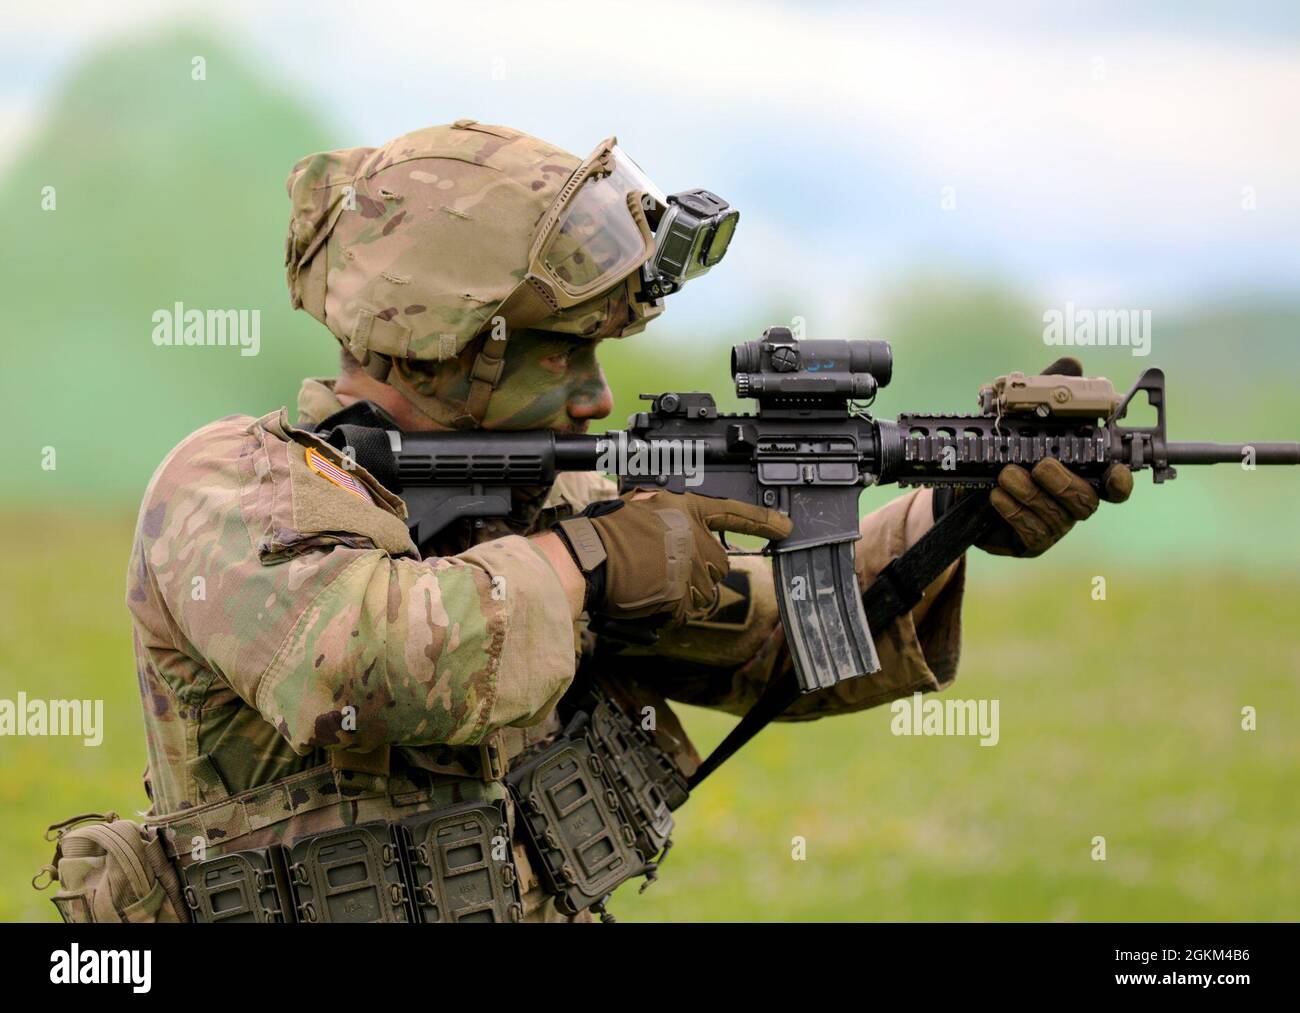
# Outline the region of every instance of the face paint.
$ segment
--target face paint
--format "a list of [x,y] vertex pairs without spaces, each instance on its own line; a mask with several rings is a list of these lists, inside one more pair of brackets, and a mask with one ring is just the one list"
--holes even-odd
[[610,409],[610,393],[596,356],[597,341],[537,331],[517,333],[508,344],[503,379],[491,396],[483,425],[485,429],[521,430],[544,429],[583,431],[589,419],[605,417]]
[[[527,330],[514,334],[507,344],[502,378],[490,397],[483,429],[583,431],[589,419],[606,417],[611,407],[611,396],[596,356],[598,341],[545,331]],[[446,404],[463,405],[469,390],[469,373],[473,359],[472,348],[456,362],[443,364],[435,375],[416,385],[420,393]]]

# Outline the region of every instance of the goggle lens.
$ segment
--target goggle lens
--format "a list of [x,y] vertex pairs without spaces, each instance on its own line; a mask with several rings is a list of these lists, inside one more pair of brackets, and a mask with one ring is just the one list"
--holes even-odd
[[660,192],[631,160],[615,146],[612,159],[613,170],[602,175],[591,175],[575,192],[561,214],[552,238],[541,252],[541,263],[556,282],[571,297],[583,296],[611,285],[636,270],[654,250],[629,206],[629,195],[648,195],[655,201]]

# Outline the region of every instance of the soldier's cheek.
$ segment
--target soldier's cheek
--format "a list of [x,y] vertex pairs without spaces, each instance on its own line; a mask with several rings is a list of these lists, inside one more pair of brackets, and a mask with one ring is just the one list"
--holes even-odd
[[555,383],[553,379],[549,384],[525,390],[497,391],[489,402],[489,421],[494,417],[499,428],[521,429],[546,428],[562,419],[565,413],[566,398],[564,385]]

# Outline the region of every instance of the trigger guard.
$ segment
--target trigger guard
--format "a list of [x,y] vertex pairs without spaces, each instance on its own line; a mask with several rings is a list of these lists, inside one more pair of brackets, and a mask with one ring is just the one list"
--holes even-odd
[[732,546],[727,542],[724,531],[717,532],[719,540],[726,554],[729,558],[738,557],[746,557],[771,555],[772,551],[771,546],[775,543],[769,542],[763,549],[755,550],[748,550]]
[[756,550],[752,551],[731,546],[727,541],[725,536],[725,532],[718,532],[719,540],[726,553],[729,558],[738,557],[760,556],[769,554],[768,549]]

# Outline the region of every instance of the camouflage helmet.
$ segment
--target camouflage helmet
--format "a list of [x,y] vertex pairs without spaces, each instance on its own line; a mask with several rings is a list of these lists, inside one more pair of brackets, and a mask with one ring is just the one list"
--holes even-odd
[[[385,380],[395,366],[399,387],[436,421],[459,426],[474,425],[500,375],[504,343],[485,340],[489,331],[502,338],[502,305],[514,294],[506,313],[516,306],[540,220],[552,209],[583,161],[568,152],[514,129],[463,120],[406,134],[379,148],[353,148],[311,155],[298,162],[286,183],[293,207],[285,251],[291,302],[325,324],[340,342],[371,374]],[[593,339],[636,333],[660,308],[639,302],[636,269],[575,306],[539,308],[535,301],[523,326]],[[473,370],[479,403],[452,409],[427,403],[425,380],[436,364],[460,357],[481,336]]]

